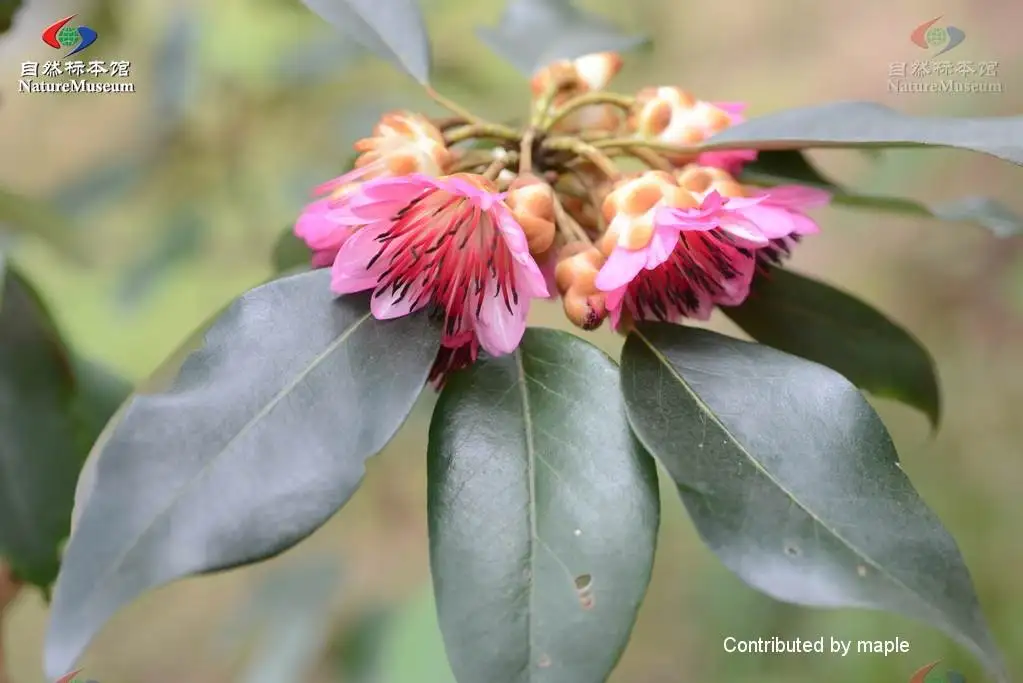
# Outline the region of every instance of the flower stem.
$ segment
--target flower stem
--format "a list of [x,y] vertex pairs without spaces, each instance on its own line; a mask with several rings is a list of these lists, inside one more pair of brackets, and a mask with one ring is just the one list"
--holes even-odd
[[559,198],[555,195],[553,207],[554,209],[556,224],[568,241],[580,241],[584,243],[592,245],[592,240],[586,231],[567,211],[562,204]]
[[480,139],[487,138],[518,142],[520,138],[520,134],[510,127],[499,124],[489,123],[476,123],[469,125],[465,125],[445,133],[444,137],[446,144],[451,145],[472,139]]
[[635,101],[634,97],[608,92],[591,92],[579,96],[570,100],[556,110],[544,123],[544,129],[548,130],[573,113],[584,107],[599,104],[608,104],[627,111],[634,105]]
[[614,161],[596,146],[575,138],[565,137],[547,138],[543,143],[546,148],[553,150],[563,150],[571,152],[589,161],[610,179],[615,180],[619,178],[621,174]]
[[554,100],[561,88],[557,82],[552,82],[536,101],[530,121],[530,126],[544,130],[548,128],[543,125]]
[[458,116],[471,123],[478,124],[482,124],[483,120],[476,116],[460,105],[445,97],[428,85],[426,91],[429,97],[446,109]]
[[517,155],[514,153],[508,153],[494,159],[486,169],[482,176],[490,180],[496,180],[498,176],[503,170],[516,161]]
[[674,170],[673,165],[658,152],[647,148],[637,147],[627,148],[622,150],[623,153],[641,161],[650,168],[654,170],[660,170],[670,172]]
[[700,146],[688,146],[665,143],[637,138],[608,138],[593,141],[592,145],[600,149],[621,149],[625,150],[646,149],[658,152],[681,155],[696,154],[700,152]]
[[536,129],[532,126],[524,133],[520,146],[520,153],[519,174],[532,173],[532,150],[535,141]]

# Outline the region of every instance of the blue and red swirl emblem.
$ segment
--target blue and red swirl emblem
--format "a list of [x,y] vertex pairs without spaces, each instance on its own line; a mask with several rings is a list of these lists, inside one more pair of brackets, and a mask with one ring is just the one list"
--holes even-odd
[[98,35],[96,31],[86,26],[67,26],[76,15],[71,15],[52,24],[45,29],[42,34],[42,41],[54,49],[73,48],[64,56],[70,56],[82,51],[96,42]]

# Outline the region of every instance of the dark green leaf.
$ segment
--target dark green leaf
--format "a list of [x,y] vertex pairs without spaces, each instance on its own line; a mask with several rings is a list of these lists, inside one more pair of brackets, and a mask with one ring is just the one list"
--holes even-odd
[[930,208],[914,200],[895,197],[862,194],[839,186],[821,174],[800,150],[767,150],[760,153],[758,159],[745,167],[740,176],[741,181],[758,185],[771,186],[795,183],[819,188],[831,192],[833,204],[861,208],[937,218],[948,221],[961,221],[972,222],[986,228],[998,237],[1009,237],[1023,232],[1023,219],[1015,215],[1006,207],[995,200],[979,197],[969,197],[941,206]]
[[12,265],[5,268],[3,292],[0,301],[0,521],[0,552],[21,579],[46,589],[55,579],[59,566],[59,547],[67,536],[75,483],[82,460],[82,452],[77,450],[74,428],[68,417],[74,394],[74,379],[68,353],[38,294]]
[[78,438],[78,453],[81,464],[108,422],[132,392],[132,385],[127,380],[99,363],[75,355],[72,359],[75,379],[75,387],[72,406],[72,417],[75,424]]
[[400,68],[425,86],[429,82],[431,62],[430,43],[421,11],[417,0],[303,0],[304,4],[350,39]]
[[1001,682],[1007,679],[1002,661],[981,613],[968,570],[954,540],[915,491],[900,466],[892,441],[882,422],[857,389],[836,371],[765,346],[738,340],[705,330],[662,324],[644,325],[627,339],[622,358],[622,384],[630,421],[637,435],[671,474],[702,538],[729,569],[753,587],[777,599],[807,606],[872,608],[897,613],[937,627],[971,649]]
[[33,235],[44,240],[63,255],[80,263],[84,261],[75,227],[70,219],[52,210],[45,204],[0,187],[0,232],[6,231]]
[[1023,117],[956,118],[952,117],[925,117],[905,115],[877,103],[853,101],[801,107],[751,119],[714,135],[699,149],[723,149],[754,148],[766,150],[838,147],[903,147],[934,146],[958,148],[985,153],[1018,164],[1023,164]]
[[22,5],[22,0],[0,0],[0,36],[12,27],[15,17]]
[[859,387],[876,395],[901,401],[924,412],[936,427],[940,417],[940,393],[934,361],[923,345],[904,329],[867,304],[840,290],[780,268],[774,268],[765,276],[757,279],[750,297],[741,306],[723,309],[724,313],[755,339],[778,349],[825,365],[839,372]]
[[309,268],[312,254],[306,243],[295,235],[293,226],[287,226],[280,234],[274,247],[272,255],[272,260],[274,271],[280,273],[303,267]]
[[228,308],[209,329],[203,347],[188,357],[172,387],[161,394],[133,396],[96,444],[92,490],[79,496],[81,511],[57,582],[45,652],[46,668],[53,677],[71,669],[92,637],[117,610],[145,591],[186,576],[254,562],[282,552],[311,533],[347,501],[362,480],[365,460],[380,450],[401,425],[421,391],[439,344],[437,327],[422,314],[382,323],[371,318],[367,297],[345,297],[335,302],[329,290],[329,272],[320,271],[278,280],[249,291]]
[[509,0],[497,26],[492,28],[483,27],[477,28],[477,35],[491,50],[525,75],[530,76],[539,69],[556,60],[576,58],[591,53],[607,51],[622,52],[633,49],[648,42],[647,37],[627,35],[599,16],[577,8],[571,0]]
[[452,377],[442,393],[431,424],[428,452],[428,511],[432,571],[442,632],[453,671],[460,681],[595,683],[605,680],[624,650],[650,577],[659,519],[659,502],[655,464],[631,434],[624,413],[615,365],[605,354],[580,338],[563,332],[529,328],[518,351],[512,355],[483,361]]

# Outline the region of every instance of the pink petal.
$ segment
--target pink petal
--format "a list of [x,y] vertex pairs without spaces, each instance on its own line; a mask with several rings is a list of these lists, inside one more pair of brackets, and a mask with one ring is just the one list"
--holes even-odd
[[[733,116],[738,117],[742,115],[748,107],[748,103],[742,102],[712,102],[711,104],[716,107],[723,110]],[[739,123],[736,121],[732,123]]]
[[730,216],[723,219],[719,226],[724,231],[753,247],[765,246],[769,243],[769,239],[762,233],[758,226],[738,216]]
[[497,293],[496,282],[492,280],[488,285],[485,299],[476,323],[476,331],[481,346],[490,354],[496,356],[508,354],[517,349],[525,330],[530,298],[520,297],[518,303],[511,302],[510,311],[503,296]]
[[767,239],[778,239],[789,235],[796,231],[791,212],[786,209],[769,206],[754,206],[743,210],[743,216],[754,224]]
[[341,186],[354,182],[361,178],[371,171],[377,170],[378,166],[373,164],[369,164],[362,167],[354,169],[342,175],[324,183],[313,189],[314,195],[322,195],[331,193]]
[[768,203],[794,208],[814,208],[824,206],[830,203],[832,195],[826,191],[811,187],[799,185],[786,185],[767,189],[757,194],[766,198]]
[[607,292],[605,299],[605,305],[608,311],[611,322],[612,328],[618,329],[623,309],[623,303],[627,290],[627,286],[623,286]]
[[380,275],[386,267],[386,262],[383,258],[377,259],[372,268],[368,267],[369,262],[378,252],[382,246],[376,239],[386,228],[386,223],[360,229],[347,241],[338,253],[332,268],[331,290],[338,294],[352,293],[375,288]]
[[820,227],[814,220],[800,213],[793,212],[789,214],[794,226],[793,234],[802,235],[816,234],[820,232]]
[[379,320],[387,320],[407,315],[423,308],[429,303],[430,297],[426,296],[420,297],[418,296],[422,290],[422,285],[418,287],[412,287],[403,294],[401,289],[394,291],[390,287],[375,292],[371,300],[371,310],[375,318]]
[[314,252],[311,259],[311,266],[314,268],[324,268],[332,265],[336,257],[338,250],[336,249],[328,249]]
[[647,257],[645,249],[633,250],[617,247],[613,251],[596,276],[595,283],[597,289],[607,292],[617,289],[626,285],[634,279],[644,267]]
[[647,248],[647,256],[644,266],[647,270],[651,270],[668,260],[679,241],[679,236],[678,231],[669,227],[660,227],[655,223],[655,228],[650,243]]
[[703,232],[715,229],[718,223],[716,211],[706,211],[699,209],[683,209],[671,207],[660,207],[655,211],[654,222],[657,227],[671,228],[681,231],[699,231]]

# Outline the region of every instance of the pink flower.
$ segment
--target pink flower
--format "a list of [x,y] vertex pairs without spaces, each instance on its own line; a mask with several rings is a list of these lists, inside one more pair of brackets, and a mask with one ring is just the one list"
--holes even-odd
[[304,208],[295,224],[294,231],[295,235],[304,241],[313,252],[312,261],[312,268],[321,268],[331,266],[339,250],[355,230],[352,225],[341,220],[337,208],[343,198],[350,192],[356,188],[359,181],[378,169],[368,166],[363,166],[322,184],[314,190],[314,196],[319,197]]
[[367,181],[336,202],[334,220],[355,230],[343,244],[333,264],[331,288],[340,295],[372,289],[371,309],[377,319],[396,318],[429,307],[444,317],[442,352],[435,367],[436,376],[474,361],[480,347],[495,356],[512,352],[522,340],[531,299],[549,296],[542,274],[529,253],[526,237],[490,181],[478,175],[459,174],[438,178],[415,174]]
[[773,238],[769,245],[756,251],[756,255],[759,267],[763,270],[769,265],[778,265],[787,258],[803,236],[818,233],[820,229],[817,223],[803,213],[804,209],[815,208],[827,205],[832,198],[829,192],[810,187],[794,185],[781,186],[759,191],[754,195],[765,199],[755,209],[753,220],[768,223],[772,221],[788,228],[788,234],[780,238]]

